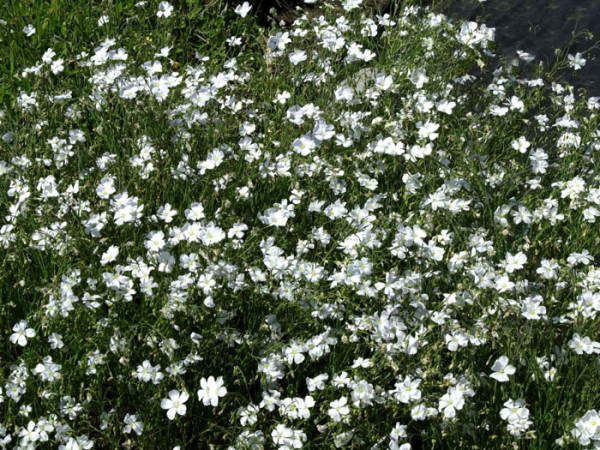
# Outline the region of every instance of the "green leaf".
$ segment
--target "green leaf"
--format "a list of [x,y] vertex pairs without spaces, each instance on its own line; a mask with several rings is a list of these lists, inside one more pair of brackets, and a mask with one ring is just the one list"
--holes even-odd
[[22,80],[23,89],[29,94],[31,93],[31,84],[28,78],[24,77]]
[[14,72],[14,55],[13,50],[11,45],[9,53],[10,68],[10,70],[11,76]]

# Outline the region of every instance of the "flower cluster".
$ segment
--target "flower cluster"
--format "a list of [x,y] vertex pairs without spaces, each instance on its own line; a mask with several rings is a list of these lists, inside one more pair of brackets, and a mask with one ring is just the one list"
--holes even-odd
[[510,399],[504,403],[504,407],[500,412],[500,417],[504,420],[508,422],[507,429],[511,435],[519,437],[529,429],[532,423],[529,419],[530,414],[529,409],[525,407],[525,401],[521,399],[514,400]]
[[600,416],[596,410],[589,410],[580,418],[576,421],[575,426],[571,431],[571,435],[575,438],[580,445],[585,446],[592,444],[597,447],[600,442]]
[[[11,19],[10,71],[0,113],[0,246],[2,253],[0,323],[6,345],[0,346],[0,448],[166,448],[170,446],[248,448],[427,448],[437,441],[453,448],[518,446],[530,439],[598,444],[598,414],[592,409],[575,423],[572,418],[593,407],[599,374],[600,269],[598,258],[600,203],[600,101],[516,64],[487,71],[493,59],[494,30],[476,22],[458,23],[428,9],[405,5],[393,14],[370,14],[360,0],[346,0],[320,14],[300,12],[294,22],[260,29],[248,1],[235,6],[141,1],[134,5],[93,3],[92,31],[66,44],[55,38],[50,49],[37,39],[51,23],[16,17]],[[580,53],[568,59],[575,70],[586,62]],[[569,438],[555,436],[556,430],[571,430]]]

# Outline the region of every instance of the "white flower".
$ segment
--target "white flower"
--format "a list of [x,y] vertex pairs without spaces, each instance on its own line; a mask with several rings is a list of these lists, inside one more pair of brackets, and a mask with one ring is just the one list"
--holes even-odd
[[191,221],[198,221],[204,218],[205,217],[203,205],[201,203],[195,202],[191,204],[189,209],[185,210],[185,214],[187,219]]
[[51,63],[51,69],[52,73],[56,75],[60,73],[64,70],[64,59],[60,58],[55,60]]
[[157,212],[157,217],[162,220],[166,223],[171,223],[173,219],[173,217],[177,215],[177,211],[173,209],[171,205],[168,203],[163,206],[160,207]]
[[419,68],[412,71],[409,70],[409,80],[418,88],[416,89],[421,89],[425,83],[429,82],[429,77],[427,77],[425,68]]
[[596,448],[600,442],[600,415],[597,411],[592,409],[587,411],[585,415],[575,422],[575,428],[571,429],[571,434],[577,439],[580,445],[587,446],[593,441]]
[[294,434],[292,429],[288,428],[283,424],[278,424],[271,434],[274,444],[282,446],[288,446],[289,449],[289,444]]
[[38,363],[33,371],[40,376],[42,380],[50,382],[56,381],[62,377],[60,371],[62,366],[53,362],[52,357],[48,356],[43,359],[43,363]]
[[35,422],[29,420],[27,428],[23,428],[20,432],[18,436],[22,438],[22,444],[25,445],[32,444],[40,439],[40,435],[39,430],[36,426]]
[[30,24],[28,24],[23,28],[23,32],[29,37],[35,34],[36,30],[34,26]]
[[146,249],[150,252],[158,252],[163,249],[166,244],[164,232],[160,231],[153,231],[148,234],[144,243]]
[[[517,97],[516,96],[512,96],[508,102],[508,105],[511,110],[516,110],[520,112],[524,112],[525,111],[525,107],[523,101]],[[524,139],[524,137],[523,137],[519,139]]]
[[50,48],[43,54],[42,59],[42,60],[45,64],[49,64],[53,61],[52,60],[56,54],[52,48]]
[[539,274],[546,279],[557,279],[557,269],[559,269],[559,264],[552,260],[542,259],[540,267],[535,271]]
[[27,343],[27,338],[33,338],[36,334],[34,330],[30,328],[27,328],[28,322],[25,320],[21,320],[18,324],[14,325],[12,331],[14,332],[9,338],[12,343],[24,347]]
[[546,313],[546,308],[542,304],[542,296],[533,296],[526,298],[522,305],[522,315],[529,320],[540,320],[542,315],[543,317]]
[[184,391],[180,393],[176,390],[171,390],[168,394],[169,399],[162,399],[161,404],[161,408],[167,410],[167,416],[170,420],[174,420],[176,413],[182,416],[186,414],[187,408],[184,403],[188,400],[189,394]]
[[586,59],[582,57],[582,54],[578,52],[574,55],[570,54],[568,55],[569,63],[570,67],[571,67],[575,70],[580,70],[586,63]]
[[568,342],[568,346],[578,354],[581,355],[584,353],[589,354],[595,353],[600,355],[600,343],[592,341],[588,336],[582,337],[577,333],[575,333],[572,339]]
[[393,441],[397,441],[401,438],[403,438],[407,437],[406,426],[407,425],[401,425],[398,421],[390,434],[390,436]]
[[166,1],[162,1],[158,6],[158,10],[156,14],[159,17],[163,17],[167,18],[171,15],[173,10],[173,6],[168,2]]
[[346,11],[350,11],[361,6],[362,0],[346,0],[342,5],[344,10]]
[[307,350],[304,345],[296,344],[298,343],[293,343],[292,345],[284,348],[284,356],[289,365],[293,363],[298,364],[302,363],[305,359],[303,352],[306,352]]
[[155,384],[158,384],[164,377],[163,373],[160,370],[160,365],[152,366],[148,360],[145,360],[142,365],[138,365],[137,370],[137,378],[143,382],[147,382],[151,381]]
[[450,388],[447,393],[443,395],[440,399],[438,409],[443,411],[444,417],[450,419],[454,418],[456,415],[456,411],[462,409],[465,403],[464,398],[461,392],[454,388]]
[[507,356],[502,356],[497,360],[496,360],[492,367],[493,373],[489,376],[500,382],[505,382],[509,381],[509,375],[513,375],[516,371],[515,367],[509,364],[509,360]]
[[284,50],[286,45],[292,41],[289,37],[289,33],[287,32],[282,33],[280,32],[274,36],[270,36],[267,45],[272,51],[279,50]]
[[277,98],[273,101],[280,104],[285,104],[287,101],[291,96],[291,95],[288,91],[284,91],[282,92],[277,94]]
[[519,399],[515,400],[510,399],[504,403],[505,408],[500,411],[500,415],[502,419],[512,423],[516,422],[520,420],[526,420],[529,416],[529,410],[524,407],[525,403],[523,399]]
[[61,335],[57,333],[53,333],[49,336],[48,340],[51,349],[59,349],[63,347],[64,346],[64,342],[62,340],[62,335]]
[[96,194],[102,199],[109,199],[112,194],[116,191],[114,184],[115,179],[110,176],[106,176],[102,178],[100,183],[96,189]]
[[123,433],[131,433],[133,430],[138,436],[142,434],[144,427],[143,422],[139,421],[139,418],[137,414],[131,415],[127,413],[124,419],[125,426],[123,429]]
[[421,125],[418,131],[418,134],[420,138],[428,139],[432,141],[436,139],[439,135],[437,131],[441,125],[428,121]]
[[447,99],[444,99],[437,103],[436,102],[436,106],[437,110],[446,114],[452,114],[452,111],[455,106],[456,108],[456,102],[452,101],[448,101]]
[[107,251],[102,255],[101,261],[101,265],[105,265],[114,261],[115,261],[119,253],[119,249],[118,247],[114,245],[109,247]]
[[160,51],[154,54],[154,57],[168,57],[169,53],[172,48],[172,47],[167,46],[160,48]]
[[318,389],[319,390],[323,390],[325,387],[325,381],[328,380],[329,376],[328,374],[322,374],[318,375],[314,378],[307,377],[306,379],[307,387],[309,392],[312,392]]
[[226,235],[222,229],[214,224],[213,222],[209,222],[206,226],[202,231],[200,235],[200,239],[202,240],[203,244],[207,246],[218,243],[224,239],[225,239]]
[[513,273],[514,271],[522,269],[527,261],[527,256],[522,252],[516,253],[518,254],[513,255],[508,251],[505,258],[505,269],[507,273]]
[[391,76],[386,74],[385,72],[381,72],[376,75],[374,80],[376,88],[381,91],[385,91],[389,90],[392,86],[393,84],[393,80]]
[[289,58],[290,62],[294,65],[296,65],[303,61],[307,60],[307,55],[305,51],[301,50],[297,50],[289,54]]
[[421,385],[421,380],[419,379],[412,380],[411,376],[407,376],[403,381],[395,384],[395,389],[390,392],[399,401],[403,403],[408,403],[412,401],[418,401],[421,397],[421,390],[417,388]]
[[593,258],[590,253],[588,249],[583,249],[581,253],[571,253],[567,259],[568,264],[576,265],[581,264],[588,265],[593,262]]
[[332,402],[331,401],[330,408],[328,411],[328,415],[336,422],[340,422],[344,416],[348,415],[350,411],[347,406],[347,398],[343,396],[339,399]]
[[239,15],[243,18],[245,18],[250,11],[251,11],[252,7],[246,0],[243,4],[239,5],[235,8],[235,13]]
[[364,368],[368,368],[372,366],[373,365],[371,360],[367,358],[367,359],[360,357],[356,359],[355,359],[351,367],[353,368],[357,368],[361,367]]
[[227,390],[223,383],[223,379],[220,375],[216,380],[212,375],[207,379],[203,377],[201,380],[201,388],[198,392],[198,396],[199,400],[203,402],[204,405],[208,405],[217,406],[219,399],[219,397],[223,397],[227,394]]
[[523,135],[516,140],[513,140],[511,144],[511,145],[513,149],[518,151],[523,154],[526,153],[531,144],[530,143]]

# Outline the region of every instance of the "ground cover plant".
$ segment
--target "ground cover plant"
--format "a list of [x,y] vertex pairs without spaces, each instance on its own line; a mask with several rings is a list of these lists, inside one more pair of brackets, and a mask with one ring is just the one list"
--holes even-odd
[[[495,31],[482,24],[454,22],[426,8],[409,4],[397,5],[386,15],[367,14],[358,0],[323,7],[322,15],[301,14],[291,26],[260,27],[248,4],[143,1],[4,2],[0,9],[0,248],[0,444],[5,448],[432,448],[539,448],[600,446],[600,286],[599,249],[600,181],[598,168],[600,99],[576,92],[539,68],[527,76],[517,64],[490,71]],[[585,54],[567,55],[557,64],[576,69],[585,63]]]

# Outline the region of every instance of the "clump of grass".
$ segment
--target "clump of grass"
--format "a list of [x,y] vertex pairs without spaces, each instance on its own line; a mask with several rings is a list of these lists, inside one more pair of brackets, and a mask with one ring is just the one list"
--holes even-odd
[[290,448],[531,447],[598,443],[599,301],[597,218],[600,214],[598,99],[580,96],[542,71],[525,78],[517,65],[489,72],[495,31],[477,23],[456,23],[425,8],[406,5],[389,15],[366,16],[358,0],[326,7],[321,17],[301,15],[289,29],[260,27],[255,16],[221,3],[173,2],[60,3],[6,3],[0,11],[1,98],[0,227],[0,321],[4,342],[0,349],[0,436],[5,447],[125,448]]

